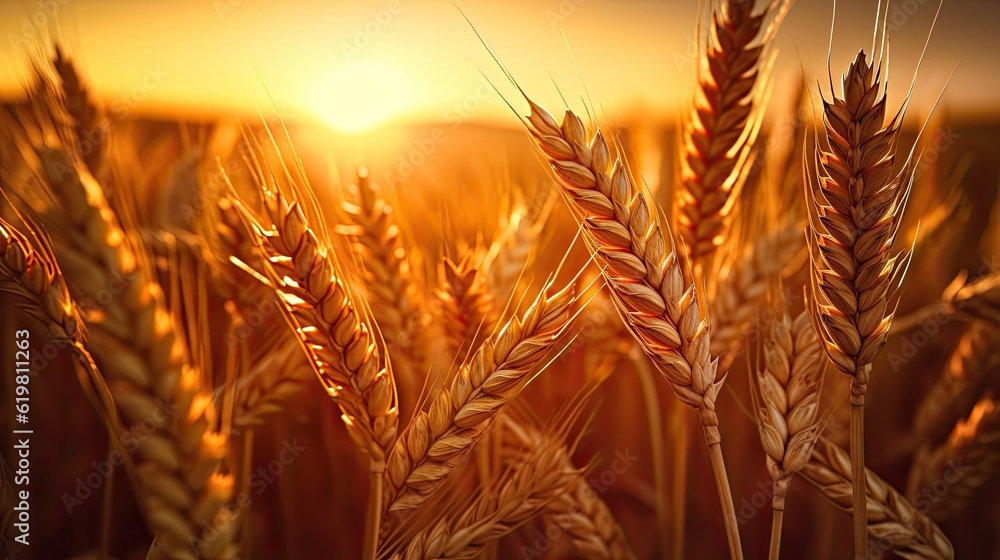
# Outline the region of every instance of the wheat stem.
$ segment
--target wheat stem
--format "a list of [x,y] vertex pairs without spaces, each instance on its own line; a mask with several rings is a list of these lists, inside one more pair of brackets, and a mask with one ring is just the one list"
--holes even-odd
[[[655,497],[657,524],[660,528],[665,528],[669,525],[670,513],[667,508],[667,502],[670,498],[664,495],[667,489],[665,478],[666,472],[663,452],[667,441],[663,434],[662,421],[662,415],[659,398],[654,379],[645,360],[640,356],[635,360],[637,373],[646,407],[646,414],[653,458]],[[659,534],[659,543],[664,555],[668,549],[669,532],[663,529]],[[680,406],[674,406],[671,412],[671,422],[674,415],[685,417],[687,410]]]
[[[731,489],[726,473],[726,469],[720,443],[716,442],[709,445],[709,450],[716,484],[724,516],[730,552],[731,560],[742,560],[743,557],[735,509]],[[703,426],[705,431],[706,439],[710,441],[709,428]]]
[[688,465],[690,450],[690,427],[686,408],[679,406],[674,406],[670,412],[671,432],[674,437],[674,449],[672,467],[672,494],[673,506],[672,510],[673,522],[673,558],[682,558],[685,550],[687,492],[688,480]]
[[779,560],[783,518],[784,510],[774,509],[772,517],[772,524],[771,537],[769,551],[769,560]]
[[[850,428],[850,442],[852,481],[854,547],[856,560],[868,559],[867,518],[867,498],[865,488],[864,431],[864,392],[859,399],[852,399],[851,405]],[[857,389],[858,383],[856,377],[852,382],[852,395]],[[866,366],[870,374],[871,365]]]
[[385,465],[383,461],[380,465],[374,465],[370,468],[369,479],[370,485],[366,516],[364,545],[363,556],[364,560],[375,560],[377,551],[380,532],[381,508],[383,497],[383,482]]

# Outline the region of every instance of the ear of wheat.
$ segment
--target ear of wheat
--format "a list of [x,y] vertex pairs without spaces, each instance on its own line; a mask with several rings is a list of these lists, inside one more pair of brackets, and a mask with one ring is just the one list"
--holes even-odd
[[832,101],[824,101],[825,147],[817,143],[815,155],[815,174],[807,191],[810,214],[810,239],[812,251],[812,290],[815,320],[828,356],[843,373],[851,376],[851,450],[857,475],[855,493],[855,554],[867,559],[864,495],[861,477],[864,466],[863,409],[873,361],[885,344],[892,318],[890,303],[894,293],[893,282],[901,280],[902,262],[890,253],[910,188],[911,178],[906,168],[897,174],[894,169],[895,155],[902,113],[885,124],[886,100],[878,69],[861,50],[844,75],[841,98],[834,91]]
[[[951,543],[937,525],[890,486],[869,469],[864,470],[868,512],[867,535],[871,536],[875,545],[882,551],[890,550],[905,558],[951,560],[955,557]],[[846,512],[851,512],[853,505],[853,489],[852,464],[849,454],[822,436],[817,442],[809,462],[800,471],[801,476],[816,488],[837,507]]]
[[[967,418],[959,421],[945,444],[930,452],[925,460],[915,465],[919,473],[915,490],[911,494],[914,500],[929,502],[928,516],[939,521],[946,521],[962,510],[980,488],[1000,471],[1000,404],[989,394],[980,399]],[[947,492],[939,497],[933,488],[940,482],[947,484]]]
[[390,352],[398,382],[402,384],[400,393],[417,394],[420,388],[421,346],[417,340],[425,326],[418,289],[410,261],[410,253],[402,240],[400,228],[396,221],[393,207],[377,192],[366,170],[362,168],[357,175],[357,196],[355,201],[342,203],[341,208],[350,221],[350,226],[341,230],[351,237],[358,254],[364,257],[364,276],[367,298],[374,318],[383,333]]
[[546,110],[526,98],[531,109],[528,119],[529,130],[552,167],[562,187],[563,197],[584,231],[588,243],[604,267],[603,274],[622,319],[682,402],[698,410],[712,460],[733,558],[742,558],[736,519],[720,446],[721,440],[715,408],[715,401],[724,381],[716,376],[717,362],[709,354],[709,323],[700,305],[695,287],[686,277],[672,243],[660,228],[657,219],[620,159],[612,159],[612,152],[599,129],[590,139],[580,118],[567,109],[561,127]]
[[449,356],[461,360],[470,349],[476,348],[478,340],[493,327],[488,321],[489,312],[492,306],[490,295],[487,289],[487,272],[483,265],[484,255],[477,249],[469,249],[457,263],[446,257],[442,259],[442,276],[439,288],[436,293],[441,306],[441,313],[445,329],[445,337]]
[[524,273],[535,261],[538,254],[544,227],[554,205],[553,189],[549,182],[545,182],[521,205],[512,210],[506,218],[505,227],[491,247],[485,266],[490,272],[489,277],[490,290],[495,301],[506,302],[511,296],[520,294],[520,281]]
[[505,474],[490,487],[457,518],[440,522],[417,534],[403,552],[392,556],[393,560],[442,559],[470,559],[480,557],[486,546],[503,536],[510,533],[537,516],[552,502],[569,491],[579,477],[579,472],[573,469],[565,445],[534,445],[520,452],[518,457],[510,462]]
[[1000,365],[996,352],[1000,345],[1000,331],[983,322],[975,322],[966,329],[950,357],[944,370],[921,401],[915,414],[913,428],[919,447],[914,457],[906,490],[908,496],[914,495],[918,490],[927,457],[932,447],[944,442],[956,424],[970,413],[987,386],[989,374]]
[[684,128],[681,180],[676,203],[678,229],[690,256],[695,262],[707,266],[714,252],[724,239],[733,208],[750,168],[751,150],[755,142],[763,112],[764,97],[761,85],[766,84],[771,62],[766,59],[768,47],[788,6],[783,2],[769,2],[759,14],[753,15],[756,2],[748,0],[723,0],[712,16],[710,43],[699,71],[698,97]]
[[[202,376],[186,362],[186,350],[164,305],[159,287],[149,279],[97,183],[70,151],[42,145],[34,148],[37,158],[25,163],[37,172],[38,187],[48,191],[59,203],[41,212],[48,231],[60,234],[55,253],[79,299],[102,306],[84,318],[92,335],[90,345],[127,426],[166,415],[165,421],[155,422],[154,434],[139,442],[135,485],[145,507],[151,529],[159,535],[156,552],[179,558],[229,558],[236,552],[231,543],[236,525],[218,520],[233,491],[233,478],[221,471],[221,462],[226,453],[226,437],[214,431],[217,421],[210,393],[204,389]],[[104,304],[109,290],[117,295]]]
[[747,330],[754,327],[753,322],[759,305],[766,295],[776,275],[786,276],[800,266],[804,258],[797,257],[804,253],[802,230],[798,226],[784,228],[772,236],[766,236],[746,248],[740,258],[734,264],[720,268],[719,278],[723,278],[711,303],[712,330],[711,341],[711,352],[720,357],[722,369],[726,370],[742,352],[747,336]]
[[538,373],[546,358],[556,351],[556,338],[570,326],[570,311],[575,300],[574,289],[572,285],[552,294],[541,293],[523,315],[512,317],[499,332],[489,337],[467,363],[463,364],[452,382],[431,399],[428,411],[420,410],[397,441],[386,468],[386,514],[398,519],[420,507],[467,459],[473,448],[532,376]]
[[52,67],[59,79],[66,110],[73,121],[72,125],[76,135],[79,154],[92,174],[99,176],[102,171],[107,147],[107,137],[108,131],[102,128],[102,113],[85,87],[73,61],[69,58],[60,46],[55,45],[55,54],[52,60]]
[[914,430],[919,437],[930,444],[944,441],[955,424],[970,412],[984,389],[988,376],[1000,363],[997,351],[1000,347],[1000,331],[984,323],[977,322],[970,325],[963,334],[941,374],[921,402],[914,417]]
[[[18,297],[22,309],[30,316],[46,327],[51,338],[68,344],[87,377],[85,382],[81,377],[81,385],[97,411],[109,432],[113,434],[122,432],[113,398],[90,353],[84,345],[85,326],[57,264],[50,242],[30,221],[26,223],[30,236],[23,233],[0,217],[0,291],[6,291]],[[126,456],[123,446],[117,445],[116,450]],[[135,466],[129,462],[126,466],[131,469]]]
[[[266,258],[262,262],[266,279],[283,301],[281,307],[319,381],[333,402],[339,406],[349,435],[360,452],[369,457],[370,489],[363,557],[369,560],[375,558],[380,519],[379,505],[382,501],[382,481],[388,455],[397,436],[398,412],[396,387],[389,359],[383,357],[379,344],[377,327],[359,307],[337,267],[336,259],[309,184],[293,184],[288,188],[303,199],[288,201],[267,169],[260,168],[256,171],[264,206],[262,216],[256,219],[246,206],[239,203],[249,231]],[[309,218],[302,203],[309,204]]]
[[792,321],[786,315],[771,325],[770,334],[764,349],[764,370],[756,374],[757,395],[757,418],[761,441],[767,457],[767,466],[774,488],[772,503],[774,514],[770,557],[774,560],[778,558],[785,501],[791,479],[808,461],[819,433],[817,418],[820,394],[825,368],[821,361],[822,353],[819,342],[807,312],[803,312]]

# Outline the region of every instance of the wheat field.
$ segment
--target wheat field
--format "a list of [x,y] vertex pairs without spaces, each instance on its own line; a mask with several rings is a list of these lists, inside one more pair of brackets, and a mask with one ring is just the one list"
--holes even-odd
[[889,96],[889,80],[927,87],[921,74],[892,70],[891,4],[873,2],[869,43],[854,45],[850,59],[799,77],[784,106],[773,103],[777,57],[776,39],[798,6],[787,0],[714,0],[702,5],[688,101],[667,126],[651,117],[615,118],[588,96],[548,106],[470,17],[488,89],[510,106],[506,127],[409,128],[411,151],[382,157],[336,157],[303,125],[272,107],[242,118],[155,118],[132,113],[98,95],[77,50],[51,38],[36,38],[22,56],[31,76],[0,110],[0,345],[3,349],[2,556],[6,558],[236,559],[630,558],[1000,558],[1000,200],[995,129],[952,119],[943,107],[911,116],[910,97]]

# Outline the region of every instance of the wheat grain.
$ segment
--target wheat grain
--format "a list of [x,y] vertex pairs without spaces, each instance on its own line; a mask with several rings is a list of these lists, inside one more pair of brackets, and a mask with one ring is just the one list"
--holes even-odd
[[[904,559],[949,560],[955,558],[951,543],[937,525],[869,469],[864,472],[868,512],[867,532],[874,540],[874,544],[882,550],[892,550]],[[850,456],[836,445],[821,437],[814,448],[810,461],[800,470],[800,475],[821,492],[828,500],[845,512],[851,512],[853,507],[852,466]]]

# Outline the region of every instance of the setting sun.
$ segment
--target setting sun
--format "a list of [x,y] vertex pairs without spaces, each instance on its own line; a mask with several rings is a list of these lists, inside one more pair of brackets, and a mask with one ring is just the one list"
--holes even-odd
[[316,87],[308,108],[325,124],[339,132],[350,134],[358,134],[368,132],[411,109],[412,89],[403,75],[392,67],[372,62],[359,62],[338,67],[328,73]]

